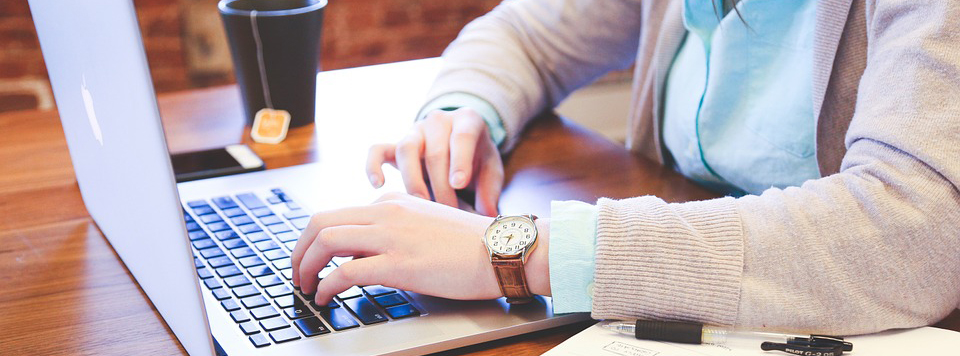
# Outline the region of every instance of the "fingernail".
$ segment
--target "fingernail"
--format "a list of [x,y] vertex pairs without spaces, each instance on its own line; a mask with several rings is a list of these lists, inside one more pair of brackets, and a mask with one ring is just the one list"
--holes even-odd
[[376,188],[380,188],[382,184],[378,175],[372,174],[368,176],[368,178],[371,184],[372,185]]
[[454,187],[458,188],[463,187],[466,183],[466,176],[464,172],[459,170],[453,173],[451,177],[451,185]]

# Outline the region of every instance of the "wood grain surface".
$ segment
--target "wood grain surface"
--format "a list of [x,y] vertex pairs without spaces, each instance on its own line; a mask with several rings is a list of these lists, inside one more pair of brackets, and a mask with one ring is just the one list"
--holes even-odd
[[[39,355],[64,354],[107,355],[111,354],[168,355],[185,353],[84,209],[56,111],[30,111],[0,115],[0,355]],[[530,212],[548,217],[550,199],[576,199],[592,202],[601,196],[622,198],[652,193],[670,201],[706,199],[715,196],[653,162],[632,156],[620,146],[567,121],[546,114],[533,123],[514,152],[506,158],[507,184],[500,205],[505,213]],[[241,122],[236,87],[222,87],[163,96],[160,103],[171,152],[179,152],[241,142],[249,144],[272,169],[316,160],[314,125],[292,130],[287,140],[278,146],[251,143]],[[591,324],[581,323],[447,351],[442,355],[539,355]],[[960,331],[960,314],[954,313],[938,326]]]

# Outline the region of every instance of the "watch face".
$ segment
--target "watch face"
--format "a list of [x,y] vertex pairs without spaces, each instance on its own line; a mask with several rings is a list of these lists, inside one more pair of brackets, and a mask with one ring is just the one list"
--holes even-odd
[[485,235],[485,243],[494,253],[504,255],[514,255],[523,252],[527,247],[532,245],[536,239],[537,233],[535,224],[528,218],[516,216],[517,217],[507,217],[499,220],[493,225],[488,228]]

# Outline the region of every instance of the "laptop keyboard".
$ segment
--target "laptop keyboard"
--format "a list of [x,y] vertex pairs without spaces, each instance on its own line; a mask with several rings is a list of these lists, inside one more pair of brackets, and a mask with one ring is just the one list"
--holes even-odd
[[[188,233],[194,252],[194,260],[201,283],[220,303],[223,309],[237,325],[238,331],[247,336],[254,347],[259,347],[328,334],[405,318],[420,316],[422,312],[409,303],[409,298],[403,291],[381,286],[355,286],[339,294],[327,305],[319,306],[313,303],[313,295],[305,295],[292,285],[291,255],[301,231],[307,227],[311,214],[304,210],[280,189],[272,189],[263,199],[252,192],[188,202],[184,211]],[[350,258],[336,257],[319,274],[321,279]]]

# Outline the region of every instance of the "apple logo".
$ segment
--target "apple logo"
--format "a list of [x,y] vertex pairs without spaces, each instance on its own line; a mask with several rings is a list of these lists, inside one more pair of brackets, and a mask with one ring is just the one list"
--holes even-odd
[[93,102],[91,94],[86,85],[85,76],[82,75],[82,82],[81,89],[82,97],[88,120],[93,131],[94,136],[101,146],[103,146],[103,141],[101,129],[95,113]]

